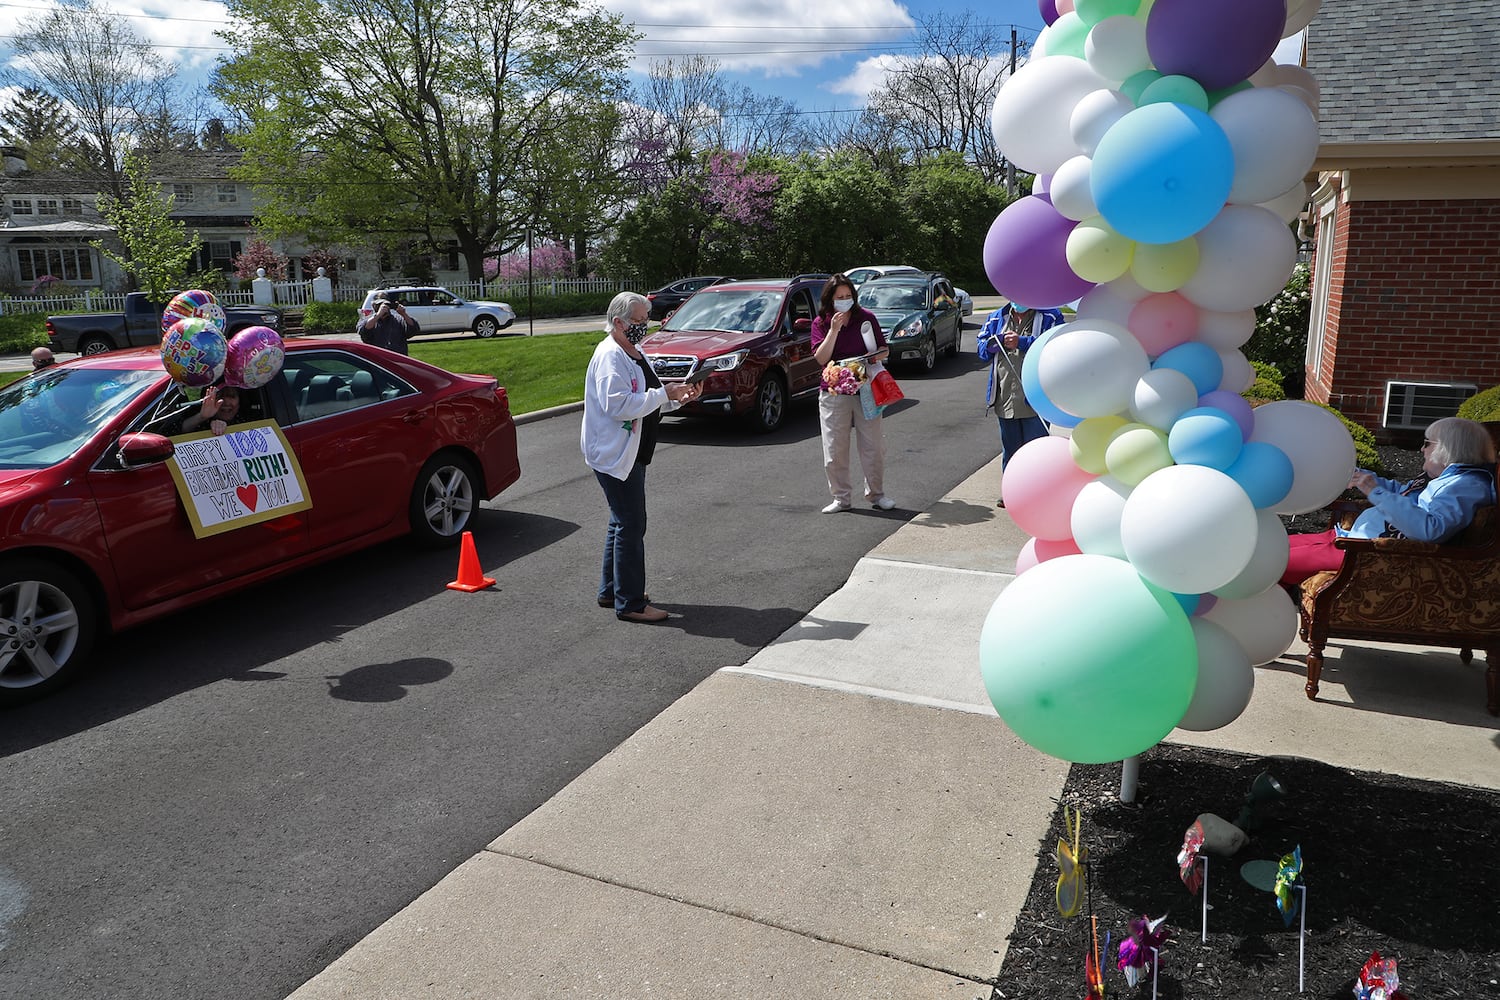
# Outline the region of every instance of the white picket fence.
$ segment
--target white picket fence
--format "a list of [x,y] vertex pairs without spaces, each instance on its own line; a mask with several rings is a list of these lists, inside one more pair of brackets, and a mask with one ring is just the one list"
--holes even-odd
[[[0,313],[38,313],[49,315],[71,312],[106,312],[123,311],[125,294],[86,290],[77,295],[66,297],[9,297],[0,302]],[[613,293],[626,290],[639,290],[636,284],[612,279],[544,279],[532,283],[530,291],[536,298],[572,293]],[[462,298],[525,302],[528,297],[527,283],[499,285],[481,282],[462,282],[441,285]],[[301,307],[313,301],[313,281],[274,282],[272,286],[276,305],[282,307]],[[368,291],[365,286],[347,283],[333,289],[334,301],[362,303]],[[248,289],[216,292],[215,296],[222,305],[253,305],[252,291]]]

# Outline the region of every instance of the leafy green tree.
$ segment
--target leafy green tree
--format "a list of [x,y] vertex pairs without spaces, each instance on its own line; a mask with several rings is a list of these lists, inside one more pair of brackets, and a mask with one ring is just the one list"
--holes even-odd
[[12,95],[8,105],[0,115],[0,142],[25,149],[28,170],[42,172],[72,166],[76,160],[78,137],[77,130],[61,101],[45,91],[35,87],[26,87]]
[[[221,67],[212,90],[241,122],[231,139],[245,154],[236,176],[258,186],[261,229],[277,236],[298,235],[313,245],[368,244],[372,230],[390,248],[408,237],[435,247],[455,239],[473,280],[481,280],[484,258],[522,246],[528,228],[539,228],[557,181],[544,152],[562,150],[590,128],[608,127],[616,101],[625,95],[624,69],[634,36],[619,18],[576,0],[229,0],[234,26],[219,33],[236,51]],[[569,191],[570,214],[576,216],[579,194]],[[570,184],[587,177],[570,164]]]
[[900,260],[944,271],[959,285],[986,287],[988,282],[983,265],[983,245],[990,226],[1010,200],[1003,188],[987,181],[979,169],[969,163],[955,150],[924,159],[907,172],[900,196],[907,228]]
[[770,227],[759,249],[758,263],[774,272],[793,273],[835,271],[880,259],[904,257],[905,226],[901,200],[892,179],[858,154],[837,154],[819,157],[805,154],[785,163],[778,171],[780,183],[771,215]]
[[101,215],[115,230],[124,253],[95,240],[92,245],[130,274],[153,303],[165,303],[168,291],[183,288],[192,262],[203,245],[196,230],[189,236],[184,223],[169,218],[174,198],[148,179],[145,160],[128,153],[123,164],[126,183],[125,197],[101,195],[98,202]]

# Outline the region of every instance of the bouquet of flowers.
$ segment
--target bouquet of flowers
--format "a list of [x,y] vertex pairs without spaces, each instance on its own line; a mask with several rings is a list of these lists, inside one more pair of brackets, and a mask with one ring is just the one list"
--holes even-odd
[[843,362],[831,361],[822,372],[821,385],[823,390],[834,394],[855,395],[866,378],[865,366],[857,359]]

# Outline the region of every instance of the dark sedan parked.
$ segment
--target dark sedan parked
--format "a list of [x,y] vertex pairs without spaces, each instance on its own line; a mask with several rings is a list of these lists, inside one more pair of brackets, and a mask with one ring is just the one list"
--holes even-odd
[[693,276],[679,279],[653,291],[648,292],[646,296],[650,303],[650,319],[656,321],[663,320],[674,311],[689,297],[702,288],[732,280],[729,276]]

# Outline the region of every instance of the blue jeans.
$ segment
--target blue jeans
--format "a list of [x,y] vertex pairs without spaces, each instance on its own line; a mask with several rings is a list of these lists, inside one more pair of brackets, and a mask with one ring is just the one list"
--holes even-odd
[[598,595],[601,600],[613,598],[616,615],[643,610],[648,604],[645,598],[645,559],[644,540],[647,524],[645,489],[646,466],[636,463],[626,481],[622,481],[603,473],[595,472],[611,511],[603,552],[602,569]]
[[1002,452],[1002,473],[1016,451],[1029,441],[1048,436],[1047,428],[1038,415],[1024,418],[998,418]]

